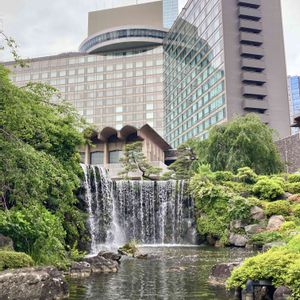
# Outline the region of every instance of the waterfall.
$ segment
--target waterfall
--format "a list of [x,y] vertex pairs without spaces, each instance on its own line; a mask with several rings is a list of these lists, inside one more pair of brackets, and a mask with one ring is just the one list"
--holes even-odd
[[134,239],[139,243],[146,244],[173,244],[194,243],[194,204],[192,199],[185,193],[187,186],[183,180],[155,181],[138,181],[128,180],[112,181],[105,169],[98,166],[92,166],[82,165],[84,172],[84,179],[85,199],[89,216],[88,221],[91,237],[91,252],[95,253],[103,248],[116,248],[128,241]]

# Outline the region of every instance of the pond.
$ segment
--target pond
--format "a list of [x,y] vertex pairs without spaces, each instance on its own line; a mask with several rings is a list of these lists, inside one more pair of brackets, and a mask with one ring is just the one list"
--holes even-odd
[[241,258],[247,257],[252,255],[252,253],[243,249],[229,249],[231,248],[220,249],[208,247],[192,247],[188,246],[184,247],[148,247],[140,247],[142,253],[148,253],[149,259],[135,259],[123,257],[121,261],[119,272],[115,274],[102,274],[84,279],[71,279],[69,283],[70,285],[70,300],[97,300],[101,299],[110,300],[129,300],[152,299],[161,299],[165,300],[182,299],[223,300],[229,300],[233,297],[228,294],[224,288],[209,285],[207,282],[212,266],[217,263],[231,261]]

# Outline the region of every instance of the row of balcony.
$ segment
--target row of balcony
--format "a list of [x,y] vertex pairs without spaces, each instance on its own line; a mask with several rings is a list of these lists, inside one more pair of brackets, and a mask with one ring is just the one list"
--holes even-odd
[[242,75],[241,78],[243,84],[241,93],[244,99],[242,105],[243,109],[246,111],[258,112],[262,122],[267,123],[269,122],[268,115],[264,113],[268,110],[267,89],[266,87],[267,79],[264,71],[266,67],[264,59],[264,51],[263,44],[264,40],[263,35],[263,26],[261,21],[262,17],[261,10],[261,0],[237,0],[238,6],[239,27],[240,35],[240,44],[241,66]]

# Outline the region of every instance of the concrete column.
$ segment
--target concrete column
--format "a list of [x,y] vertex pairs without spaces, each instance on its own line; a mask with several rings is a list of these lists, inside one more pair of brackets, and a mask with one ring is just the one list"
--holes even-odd
[[109,163],[109,155],[108,144],[106,140],[103,145],[104,153],[104,157],[103,162],[105,167],[107,167],[107,166]]
[[85,158],[84,163],[86,164],[90,164],[90,147],[87,143],[85,146]]

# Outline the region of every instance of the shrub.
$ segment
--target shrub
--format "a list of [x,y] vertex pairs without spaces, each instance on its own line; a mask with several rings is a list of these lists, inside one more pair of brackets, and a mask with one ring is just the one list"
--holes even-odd
[[291,183],[298,183],[296,182],[300,183],[300,175],[299,173],[297,174],[292,174],[288,176],[288,181]]
[[120,249],[125,252],[129,254],[132,254],[134,256],[137,252],[138,251],[137,242],[134,240],[130,240],[130,241],[121,247]]
[[265,244],[280,240],[281,240],[283,236],[282,235],[281,233],[274,231],[263,231],[265,232],[258,233],[251,236],[251,241],[254,245],[261,246],[265,245]]
[[300,260],[299,258],[292,264],[291,264],[287,271],[286,281],[286,285],[290,287],[292,291],[293,300],[294,299],[300,299]]
[[229,181],[233,180],[234,176],[232,172],[228,171],[216,171],[214,174],[216,180],[219,181]]
[[12,269],[25,267],[29,267],[34,265],[32,258],[28,255],[24,253],[20,252],[8,251],[0,251],[0,271],[7,269]]
[[12,239],[16,250],[27,253],[33,258],[35,262],[42,264],[49,264],[60,265],[66,258],[66,252],[64,248],[64,244],[65,232],[59,219],[45,208],[40,205],[35,205],[20,210],[12,209],[5,212],[0,212],[0,232]]
[[284,191],[282,187],[276,180],[270,179],[261,179],[254,185],[253,190],[254,194],[258,196],[262,199],[266,199],[273,200],[275,199],[284,193]]
[[292,211],[295,217],[300,218],[300,204],[295,204],[297,205],[292,206]]
[[246,220],[250,218],[250,211],[253,206],[247,199],[240,196],[233,196],[228,202],[228,212],[230,220],[235,220],[239,219],[242,220]]
[[247,167],[242,167],[244,168],[239,168],[237,171],[237,176],[236,176],[239,181],[242,182],[250,184],[252,184],[256,182],[258,176],[257,175],[251,168]]
[[285,187],[285,191],[290,193],[292,194],[296,194],[300,193],[300,182],[295,182],[293,183],[287,183]]
[[266,210],[266,214],[269,216],[276,215],[281,215],[285,216],[290,214],[291,208],[290,204],[288,201],[284,200],[279,200],[267,204]]
[[264,253],[251,258],[246,259],[243,263],[239,268],[234,269],[227,283],[227,288],[235,288],[240,286],[245,287],[246,282],[248,279],[255,280],[271,280],[273,285],[276,287],[286,284],[287,278],[286,274],[295,260],[300,259],[300,254],[296,253],[292,253],[288,251],[284,246],[279,248],[273,248],[268,251]]
[[287,221],[283,223],[280,228],[280,232],[286,233],[291,231],[295,229],[296,229],[297,226],[296,225],[294,221]]

